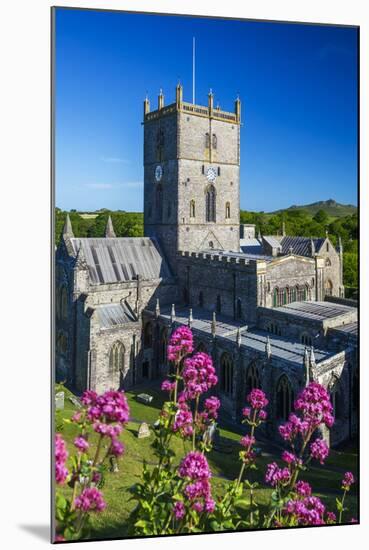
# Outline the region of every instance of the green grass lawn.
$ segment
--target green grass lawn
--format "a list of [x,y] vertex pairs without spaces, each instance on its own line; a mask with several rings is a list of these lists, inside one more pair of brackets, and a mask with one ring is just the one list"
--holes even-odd
[[[103,513],[93,515],[91,538],[117,538],[127,536],[128,518],[134,504],[129,498],[128,488],[140,479],[143,459],[150,465],[156,462],[151,446],[154,436],[139,440],[136,435],[141,421],[145,421],[151,424],[156,420],[162,404],[163,394],[154,386],[145,390],[155,398],[150,405],[140,404],[135,397],[142,392],[142,388],[126,393],[131,411],[131,419],[121,437],[125,445],[125,452],[119,463],[119,473],[107,473],[105,486],[103,488],[104,497],[108,505]],[[316,495],[320,497],[329,509],[335,511],[335,498],[341,494],[340,482],[345,471],[350,470],[357,475],[357,452],[350,446],[346,451],[338,451],[332,450],[325,466],[315,465],[304,474],[303,479],[310,482]],[[240,464],[238,454],[241,448],[238,442],[243,431],[232,427],[220,425],[220,433],[226,452],[210,451],[208,458],[213,474],[212,484],[215,496],[221,494],[229,480],[238,477]],[[258,443],[263,453],[257,460],[258,470],[250,472],[249,479],[261,483],[262,487],[255,492],[256,501],[261,505],[267,504],[270,493],[270,489],[264,487],[263,478],[266,466],[270,461],[279,460],[280,452],[262,442]],[[61,431],[71,453],[74,453],[73,440],[77,433],[76,426],[63,423],[62,418],[70,419],[76,409],[68,398],[71,394],[67,389],[62,388],[65,392],[65,410],[55,412],[57,431]],[[356,484],[346,500],[350,509],[346,521],[357,516],[357,493]],[[173,446],[178,462],[189,447],[189,443],[184,446],[181,439],[173,437]],[[58,487],[64,494],[71,495],[71,489],[67,487]],[[62,387],[58,386],[56,392]]]

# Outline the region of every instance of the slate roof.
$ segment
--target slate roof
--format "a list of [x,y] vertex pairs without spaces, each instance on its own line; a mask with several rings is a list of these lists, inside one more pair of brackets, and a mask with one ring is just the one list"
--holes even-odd
[[165,279],[171,277],[171,273],[158,244],[155,239],[146,237],[140,238],[125,238],[70,238],[76,256],[81,246],[82,252],[88,266],[91,284],[99,284],[129,281],[135,279],[138,274],[145,280],[149,280],[161,278]]
[[278,241],[278,238],[274,236],[263,236],[264,240],[273,248],[281,249],[281,243],[279,239]]
[[319,321],[323,321],[327,319],[332,319],[346,314],[355,312],[356,308],[345,305],[332,302],[305,301],[301,302],[295,302],[279,307],[273,309],[273,311],[279,311],[296,316]]
[[96,311],[98,316],[99,322],[101,328],[110,328],[131,322],[136,322],[137,318],[136,317],[127,305],[123,303],[117,304],[110,304],[98,306],[96,307]]
[[242,251],[242,252],[250,254],[263,254],[263,249],[260,242],[257,238],[250,238],[246,239],[240,239],[240,247]]
[[293,254],[301,256],[306,256],[311,257],[312,253],[311,246],[311,241],[313,241],[315,248],[315,252],[318,253],[321,247],[325,240],[324,238],[314,238],[295,236],[286,236],[281,239],[282,250],[282,254],[289,254],[291,246],[293,250]]

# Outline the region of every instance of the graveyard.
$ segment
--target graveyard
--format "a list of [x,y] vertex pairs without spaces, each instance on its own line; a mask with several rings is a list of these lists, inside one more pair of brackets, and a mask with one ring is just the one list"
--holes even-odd
[[[114,463],[106,474],[106,482],[103,488],[104,497],[108,505],[105,511],[92,517],[92,529],[90,538],[95,539],[122,537],[127,536],[128,517],[135,504],[130,500],[129,487],[138,481],[142,473],[143,459],[149,466],[156,463],[152,448],[154,425],[162,406],[164,395],[159,385],[151,385],[126,392],[130,410],[130,420],[120,437],[126,450],[117,463],[118,469]],[[212,484],[214,495],[221,494],[228,481],[236,478],[239,470],[238,454],[241,449],[239,438],[247,432],[244,426],[219,421],[213,449],[207,457],[213,473]],[[311,467],[304,477],[313,487],[317,494],[330,509],[334,509],[336,496],[340,496],[340,481],[344,472],[350,470],[357,476],[357,452],[348,446],[343,449],[332,449],[324,467],[317,464]],[[73,441],[77,434],[76,426],[68,421],[78,409],[79,403],[78,398],[65,387],[59,384],[55,387],[56,399],[56,432],[61,432],[71,454],[73,453]],[[281,448],[271,443],[257,438],[257,444],[260,450],[260,455],[257,460],[258,469],[247,474],[249,479],[260,483],[260,488],[256,490],[256,499],[260,507],[266,503],[271,490],[263,482],[263,473],[267,464],[275,460],[279,462]],[[182,439],[173,437],[173,450],[179,458],[190,449],[190,442],[183,443]],[[353,517],[357,515],[357,492],[356,485],[346,499]],[[66,485],[57,489],[66,495],[71,496],[72,489]],[[153,399],[142,398],[143,394]]]

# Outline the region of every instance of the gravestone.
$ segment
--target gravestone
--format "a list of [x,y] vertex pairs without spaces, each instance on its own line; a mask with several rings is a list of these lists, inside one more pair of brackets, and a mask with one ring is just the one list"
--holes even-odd
[[69,396],[68,398],[73,405],[77,408],[81,408],[82,406],[78,398],[74,396]]
[[64,395],[65,395],[63,391],[59,392],[58,391],[55,395],[55,406],[56,410],[60,410],[64,409]]
[[142,393],[137,395],[137,401],[142,402],[140,403],[148,404],[152,402],[153,398],[154,397],[148,394]]
[[139,438],[143,438],[150,437],[150,430],[148,425],[146,422],[142,422],[140,425],[137,436]]

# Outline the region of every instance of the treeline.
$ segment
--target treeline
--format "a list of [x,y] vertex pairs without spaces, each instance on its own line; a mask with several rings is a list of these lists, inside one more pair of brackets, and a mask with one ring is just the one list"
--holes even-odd
[[[273,215],[261,212],[252,212],[241,210],[240,215],[240,223],[255,224],[257,235],[259,231],[263,235],[281,235],[283,221],[285,225],[286,234],[292,236],[325,237],[327,230],[330,240],[334,245],[338,245],[338,235],[342,240],[344,251],[344,285],[355,290],[358,286],[358,218],[357,213],[339,218],[331,218],[324,210],[320,210],[313,217],[303,210],[291,209]],[[91,213],[85,214],[71,210],[69,213],[75,237],[103,237],[109,214],[112,219],[115,232],[118,237],[138,237],[143,236],[143,213],[119,211],[110,211],[104,209],[95,215]],[[59,243],[67,212],[56,208],[55,220],[56,244]]]

